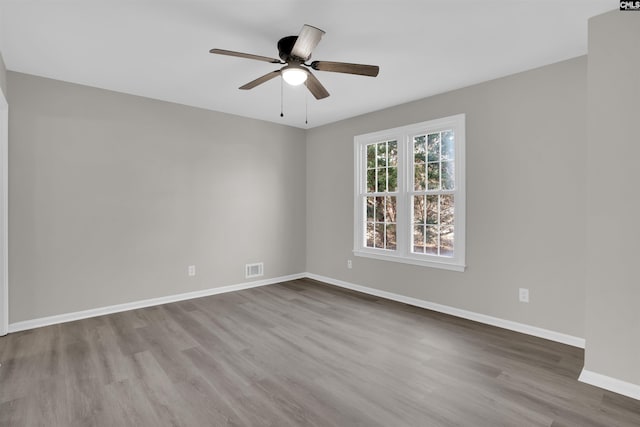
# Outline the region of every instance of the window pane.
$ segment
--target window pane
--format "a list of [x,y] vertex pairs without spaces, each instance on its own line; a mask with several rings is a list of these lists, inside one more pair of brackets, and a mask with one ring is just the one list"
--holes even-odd
[[391,192],[395,192],[398,190],[397,175],[397,168],[395,167],[389,167],[388,170],[388,191]]
[[440,198],[440,224],[443,225],[453,226],[454,222],[454,195],[441,195]]
[[376,148],[376,144],[369,144],[371,145],[367,145],[367,168],[375,168],[376,166],[375,162]]
[[385,214],[385,205],[384,201],[385,197],[375,197],[375,221],[378,222],[384,222]]
[[424,190],[426,189],[425,184],[425,178],[426,180],[425,171],[425,165],[423,164],[417,164],[416,166],[415,164],[414,183],[415,181],[414,186],[415,190]]
[[427,149],[428,151],[428,161],[432,162],[436,162],[440,160],[440,133],[434,133],[428,135]]
[[398,154],[398,146],[397,141],[389,141],[388,144],[388,162],[389,166],[397,166]]
[[440,256],[446,256],[450,257],[454,255],[454,230],[453,226],[443,226],[440,231]]
[[366,217],[367,221],[371,221],[370,222],[374,221],[375,215],[374,217],[375,205],[375,198],[373,197],[366,197],[366,213],[367,211]]
[[385,229],[384,223],[376,223],[375,226],[375,241],[374,243],[376,248],[384,248],[385,234],[385,232],[384,227]]
[[394,224],[388,224],[386,228],[386,249],[391,250],[396,250],[396,225]]
[[418,253],[424,253],[424,227],[425,226],[421,225],[414,226],[413,247],[413,252]]
[[442,162],[442,188],[445,190],[452,190],[455,188],[454,181],[455,177],[454,170],[454,161],[448,161],[446,162]]
[[387,165],[387,154],[386,150],[387,148],[387,144],[386,142],[382,142],[377,144],[377,167],[383,167]]
[[424,135],[418,136],[414,138],[414,164],[421,164],[425,163],[425,137]]
[[452,130],[442,132],[442,138],[441,142],[442,146],[442,160],[454,160],[454,134]]
[[428,178],[428,184],[427,189],[431,190],[435,190],[440,189],[440,163],[428,163],[428,169],[427,173],[428,175],[427,180]]
[[374,224],[371,222],[367,222],[366,227],[366,246],[369,247],[374,247]]
[[416,224],[423,224],[425,220],[424,216],[425,208],[425,196],[421,195],[417,195],[419,196],[414,196],[413,201],[413,207],[414,213],[413,222]]
[[425,226],[425,253],[437,255],[438,251],[438,230],[437,226]]
[[386,222],[390,222],[393,223],[397,222],[396,196],[389,196],[387,197],[386,198],[386,213],[385,218]]
[[368,169],[367,172],[367,192],[375,192],[376,190],[376,170],[374,169]]
[[378,168],[377,171],[377,192],[386,192],[387,190],[387,169],[385,168]]
[[430,195],[426,197],[427,201],[426,210],[426,224],[438,224],[438,201],[439,195]]

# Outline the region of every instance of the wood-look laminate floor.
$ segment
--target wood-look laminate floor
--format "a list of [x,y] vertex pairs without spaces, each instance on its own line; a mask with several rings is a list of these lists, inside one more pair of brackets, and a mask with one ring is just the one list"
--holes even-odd
[[640,402],[577,382],[583,361],[582,350],[457,318],[328,286],[307,279],[56,325],[0,337],[0,426],[235,426],[543,426],[640,426]]

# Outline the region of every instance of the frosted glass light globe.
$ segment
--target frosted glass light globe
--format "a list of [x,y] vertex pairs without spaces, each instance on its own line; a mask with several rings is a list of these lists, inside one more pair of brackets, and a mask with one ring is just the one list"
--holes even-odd
[[306,81],[307,77],[307,73],[304,69],[294,66],[290,66],[285,68],[282,72],[282,76],[285,82],[292,86],[296,86],[300,85]]

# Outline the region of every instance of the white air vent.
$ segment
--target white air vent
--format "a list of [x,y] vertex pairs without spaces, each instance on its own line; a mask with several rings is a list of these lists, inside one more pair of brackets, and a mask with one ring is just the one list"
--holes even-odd
[[246,274],[246,278],[251,278],[256,277],[263,276],[264,272],[264,270],[263,263],[255,263],[253,264],[246,264],[245,267]]

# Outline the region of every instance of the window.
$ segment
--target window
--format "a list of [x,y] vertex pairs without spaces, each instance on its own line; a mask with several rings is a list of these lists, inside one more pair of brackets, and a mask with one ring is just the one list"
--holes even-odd
[[355,137],[355,194],[354,255],[413,264],[463,271],[465,266],[465,200],[464,183],[465,116],[461,114],[449,117]]

